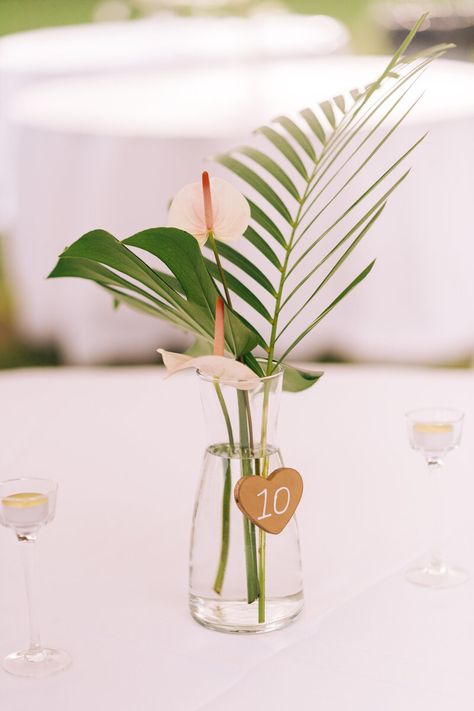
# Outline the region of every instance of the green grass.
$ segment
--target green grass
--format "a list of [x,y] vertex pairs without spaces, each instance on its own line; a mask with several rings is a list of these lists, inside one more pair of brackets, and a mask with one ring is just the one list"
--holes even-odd
[[97,0],[0,0],[0,35],[49,26],[73,24],[88,22],[92,19],[93,8],[97,5]]
[[[0,0],[0,35],[44,27],[86,23],[92,20],[95,7],[99,4],[99,0]],[[349,26],[353,35],[355,47],[358,51],[374,51],[377,47],[367,10],[372,0],[282,0],[287,7],[296,12],[315,14],[326,14],[331,15],[341,20]],[[134,10],[134,0],[124,0],[130,7]]]

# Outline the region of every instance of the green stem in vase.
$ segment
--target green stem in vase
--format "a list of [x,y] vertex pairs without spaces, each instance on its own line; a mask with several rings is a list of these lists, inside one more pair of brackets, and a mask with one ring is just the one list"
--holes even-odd
[[[265,623],[266,607],[266,532],[260,529],[259,534],[258,563],[258,576],[260,593],[258,607],[258,623]],[[268,408],[269,404],[269,382],[264,382],[264,395],[262,417],[262,424],[261,443],[262,453],[264,456],[261,477],[268,478],[269,460],[267,453]]]
[[[266,533],[259,529],[258,558],[257,552],[256,527],[248,518],[243,516],[247,587],[247,600],[250,605],[258,598],[258,623],[265,622],[265,609],[266,605],[265,588],[266,564]],[[254,454],[253,428],[249,395],[247,391],[238,391],[239,424],[241,449],[241,470],[242,476],[253,476],[251,458]],[[229,544],[230,486],[226,479],[224,487],[223,502],[221,556],[214,586],[214,591],[220,595],[226,568]],[[231,298],[217,248],[213,232],[209,230],[208,237],[221,278],[228,306],[232,307]],[[264,407],[262,427],[262,445],[265,454],[269,393],[267,384],[265,384],[264,397]],[[221,393],[220,400],[228,432],[230,427],[230,422],[226,406]],[[268,477],[268,457],[265,456],[262,475]],[[255,458],[255,475],[260,475],[260,460]],[[226,477],[230,475],[230,471],[226,470]]]
[[[259,594],[259,589],[257,563],[257,550],[255,526],[244,515],[243,520],[247,586],[247,599],[249,604],[255,601]],[[251,414],[248,394],[237,390],[238,402],[240,438],[241,450],[241,470],[242,476],[249,476],[253,474],[248,452],[249,448],[249,434],[253,442]],[[224,486],[223,504],[221,557],[215,583],[214,591],[220,592],[226,565],[223,556],[228,556],[228,539],[226,538],[228,531],[230,508],[230,502],[226,497],[228,487]],[[228,307],[232,309],[232,303],[225,275],[217,248],[213,232],[210,228],[208,234],[208,239],[215,257],[216,265],[220,274]],[[230,421],[225,403],[221,394],[224,416],[229,431]]]
[[[246,516],[243,516],[244,541],[247,583],[247,599],[249,604],[253,603],[259,596],[259,590],[257,561],[256,538],[255,527]],[[240,390],[237,391],[240,433],[241,455],[240,459],[242,476],[249,476],[253,475],[250,457],[247,405],[244,392]]]
[[259,530],[258,565],[258,572],[259,588],[260,592],[258,606],[258,623],[264,623],[266,614],[266,584],[265,586],[266,578],[266,533],[261,529]]
[[220,595],[221,593],[227,567],[230,538],[230,516],[231,494],[231,470],[230,461],[224,462],[224,485],[222,501],[222,532],[221,547],[219,563],[213,588],[216,593]]
[[[226,571],[228,559],[230,539],[230,516],[231,494],[231,466],[228,458],[224,463],[224,486],[222,500],[222,518],[221,541],[221,547],[217,572],[213,588],[216,593],[220,595],[221,593]],[[226,425],[230,448],[234,449],[234,440],[231,422],[226,403],[219,384],[215,383],[214,386],[223,414]]]

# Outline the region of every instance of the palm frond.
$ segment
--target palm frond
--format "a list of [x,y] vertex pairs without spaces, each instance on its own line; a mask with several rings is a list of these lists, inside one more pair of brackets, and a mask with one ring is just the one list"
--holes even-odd
[[[388,187],[383,185],[426,136],[421,137],[399,155],[386,159],[386,166],[375,179],[369,173],[376,156],[382,155],[393,135],[410,114],[420,97],[412,101],[405,110],[401,106],[417,79],[430,63],[449,49],[450,45],[440,45],[407,57],[406,50],[427,16],[422,16],[377,79],[363,88],[355,88],[301,111],[295,116],[279,116],[255,132],[256,145],[242,146],[214,158],[246,184],[253,222],[247,233],[247,238],[279,273],[277,286],[267,290],[274,298],[273,312],[268,320],[271,327],[269,335],[264,337],[269,345],[268,366],[273,367],[275,344],[287,330],[321,292],[379,218],[388,199],[409,174],[406,168]],[[373,261],[334,298],[287,348],[278,361],[288,356],[296,346],[372,269]],[[281,323],[281,312],[304,285],[310,286],[310,294],[285,323]],[[337,258],[325,277],[315,285],[312,280],[321,267]],[[332,239],[325,252],[315,260],[312,253],[329,235]],[[338,216],[325,225],[326,211],[337,205]],[[397,109],[403,111],[385,128]],[[276,240],[275,251],[268,243],[272,238]],[[291,283],[298,268],[297,284]],[[261,302],[255,308],[261,312]]]

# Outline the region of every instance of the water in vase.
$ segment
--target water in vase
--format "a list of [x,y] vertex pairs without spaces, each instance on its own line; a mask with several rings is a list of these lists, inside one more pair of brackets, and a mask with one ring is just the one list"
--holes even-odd
[[[259,623],[259,590],[255,588],[255,580],[249,580],[248,542],[250,537],[255,555],[255,570],[258,566],[257,557],[261,540],[260,529],[250,524],[237,507],[234,498],[234,486],[242,476],[264,466],[264,457],[251,457],[239,447],[224,444],[207,447],[201,481],[194,514],[190,566],[190,606],[193,617],[206,626],[227,632],[264,632],[282,627],[299,614],[303,606],[302,576],[297,524],[294,516],[282,533],[275,535],[266,534],[265,621]],[[278,449],[266,446],[268,472],[283,465]],[[253,454],[262,454],[254,450]]]

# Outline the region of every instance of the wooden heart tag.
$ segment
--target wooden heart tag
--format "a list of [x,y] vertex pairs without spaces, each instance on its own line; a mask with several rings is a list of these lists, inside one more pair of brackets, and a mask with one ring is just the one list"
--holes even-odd
[[303,481],[298,471],[291,468],[282,467],[275,470],[266,478],[259,476],[246,476],[239,479],[234,490],[234,495],[237,505],[242,512],[246,516],[256,525],[266,532],[273,534],[279,534],[289,522],[299,504],[303,491]]

